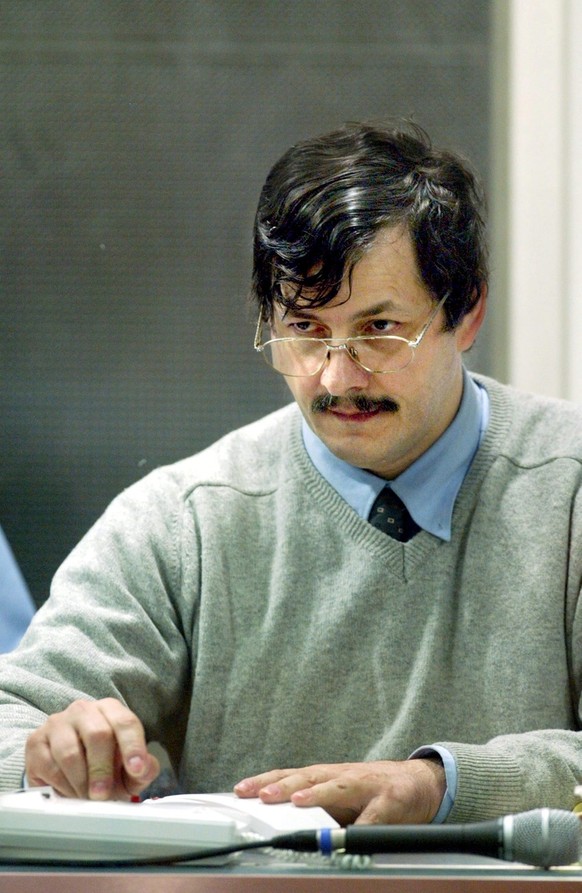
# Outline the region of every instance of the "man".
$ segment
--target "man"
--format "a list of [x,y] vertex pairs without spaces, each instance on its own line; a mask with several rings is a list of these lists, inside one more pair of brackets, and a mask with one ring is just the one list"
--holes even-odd
[[241,796],[322,806],[342,822],[472,821],[543,805],[569,808],[582,771],[580,618],[578,607],[582,577],[582,414],[575,406],[522,394],[464,370],[462,359],[477,335],[485,313],[486,269],[480,194],[473,175],[458,157],[434,150],[421,130],[354,125],[293,147],[272,169],[261,195],[255,226],[254,292],[259,310],[255,347],[288,382],[295,403],[219,441],[198,455],[154,473],[118,497],[57,573],[51,597],[0,674],[0,778],[3,786],[50,784],[67,796],[126,797],[148,786],[160,768],[145,743],[157,739],[165,745],[186,790],[234,790]]

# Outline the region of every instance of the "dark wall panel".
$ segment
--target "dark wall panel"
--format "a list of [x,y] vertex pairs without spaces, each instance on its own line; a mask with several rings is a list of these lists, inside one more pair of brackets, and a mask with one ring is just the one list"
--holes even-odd
[[[252,353],[253,318],[245,304],[250,272],[250,229],[259,189],[269,167],[293,141],[353,119],[412,114],[439,142],[462,150],[487,176],[489,127],[489,2],[485,0],[263,0],[146,0],[142,2],[6,0],[0,5],[0,197],[0,340],[2,464],[0,468],[0,518],[37,600],[43,601],[56,566],[116,493],[155,466],[196,451],[229,430],[287,401],[286,387]],[[486,333],[472,358],[473,366],[489,371]]]

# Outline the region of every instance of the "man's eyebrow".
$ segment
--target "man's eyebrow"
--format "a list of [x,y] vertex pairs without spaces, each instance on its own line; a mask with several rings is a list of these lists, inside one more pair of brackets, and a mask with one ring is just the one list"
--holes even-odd
[[403,307],[391,299],[387,299],[370,307],[357,312],[352,318],[356,320],[389,312],[403,312]]
[[[391,299],[387,299],[372,306],[361,310],[354,314],[351,319],[355,321],[388,312],[403,312],[403,307]],[[317,308],[313,310],[304,307],[286,308],[285,312],[281,318],[285,318],[287,314],[306,319],[318,318],[318,310],[324,309],[326,305],[322,308]]]

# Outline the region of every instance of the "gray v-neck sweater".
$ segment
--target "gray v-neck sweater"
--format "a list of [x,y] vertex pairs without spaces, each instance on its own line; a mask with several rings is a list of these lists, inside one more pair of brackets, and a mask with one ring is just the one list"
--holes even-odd
[[442,743],[452,752],[458,764],[458,790],[449,821],[472,821],[542,805],[569,807],[574,802],[573,787],[582,777],[580,702],[582,682],[582,628],[578,605],[582,582],[582,412],[573,405],[518,393],[491,380],[480,378],[490,394],[491,414],[488,430],[457,498],[450,544],[422,531],[405,545],[392,540],[358,517],[311,465],[302,443],[299,411],[294,404],[228,436],[194,457],[156,471],[117,498],[56,574],[51,598],[37,616],[20,649],[0,663],[0,788],[17,787],[23,768],[23,740],[31,728],[78,697],[120,697],[142,720],[151,739],[161,740],[178,763],[184,788],[194,791],[227,790],[242,777],[270,769],[321,762],[406,758],[418,745]]

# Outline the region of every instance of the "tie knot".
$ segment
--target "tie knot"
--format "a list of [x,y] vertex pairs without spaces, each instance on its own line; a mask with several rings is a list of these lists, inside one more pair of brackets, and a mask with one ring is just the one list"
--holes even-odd
[[390,487],[384,487],[375,501],[370,512],[369,520],[371,524],[397,540],[403,542],[407,542],[420,530],[419,526],[415,523],[403,502]]

